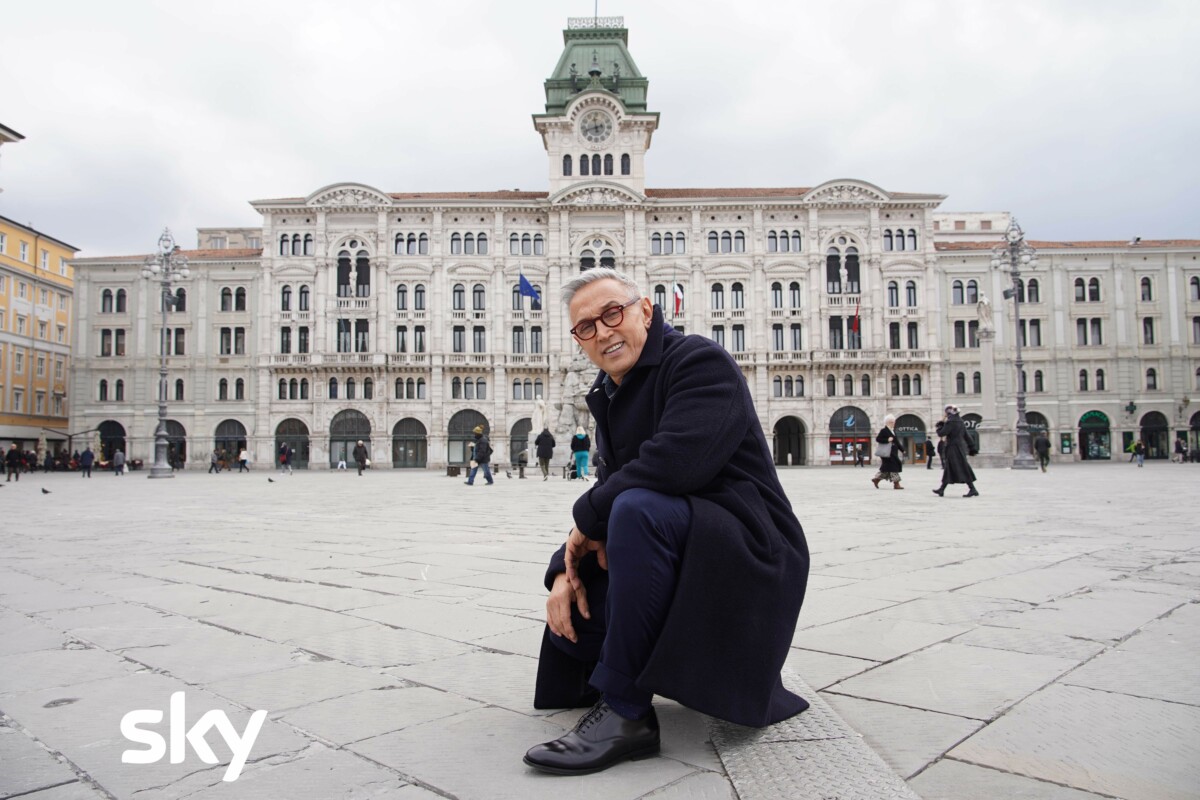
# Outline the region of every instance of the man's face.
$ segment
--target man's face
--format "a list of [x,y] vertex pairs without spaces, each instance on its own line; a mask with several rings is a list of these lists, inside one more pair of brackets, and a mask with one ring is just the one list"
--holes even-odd
[[[653,318],[653,306],[648,298],[644,297],[625,308],[622,322],[612,329],[600,321],[596,322],[596,336],[584,341],[576,340],[592,363],[605,372],[618,384],[639,359]],[[576,292],[569,306],[569,316],[572,327],[582,321],[596,318],[609,308],[622,306],[634,296],[634,292],[620,282],[610,279],[604,279],[588,284]]]

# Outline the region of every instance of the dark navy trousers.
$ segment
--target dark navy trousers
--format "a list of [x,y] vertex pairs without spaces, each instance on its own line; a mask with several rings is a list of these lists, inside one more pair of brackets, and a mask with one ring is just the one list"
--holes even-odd
[[611,700],[620,712],[649,709],[652,693],[636,687],[636,681],[648,662],[671,605],[691,523],[691,511],[687,500],[646,489],[632,489],[621,494],[612,507],[606,544],[608,572],[595,568],[580,571],[587,591],[591,620],[585,619],[573,607],[572,620],[579,642],[550,634],[554,645],[568,656],[594,666],[589,683]]

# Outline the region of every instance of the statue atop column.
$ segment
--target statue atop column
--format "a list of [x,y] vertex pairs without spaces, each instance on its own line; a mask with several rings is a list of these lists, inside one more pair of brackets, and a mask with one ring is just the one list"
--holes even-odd
[[991,303],[986,294],[987,293],[981,292],[977,306],[977,313],[979,318],[981,331],[993,331],[993,312]]
[[596,369],[582,352],[576,349],[571,358],[570,364],[565,368],[562,378],[561,402],[556,404],[559,414],[557,431],[573,431],[579,426],[589,429],[590,415],[586,402],[586,395],[592,385]]

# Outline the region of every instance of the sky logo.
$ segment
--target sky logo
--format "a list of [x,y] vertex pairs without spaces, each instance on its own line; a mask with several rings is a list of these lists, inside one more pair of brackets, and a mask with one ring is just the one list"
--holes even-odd
[[[209,710],[189,729],[185,730],[185,693],[181,691],[171,694],[169,708],[170,764],[184,763],[189,744],[203,762],[210,764],[220,763],[204,736],[214,727],[232,751],[232,757],[222,781],[231,782],[238,779],[268,712],[264,710],[255,710],[240,737],[224,711]],[[146,749],[126,749],[121,756],[122,764],[151,764],[159,762],[167,752],[167,743],[159,733],[139,726],[161,723],[164,711],[156,709],[141,709],[128,712],[122,718],[119,729],[125,738],[135,743],[147,745]]]

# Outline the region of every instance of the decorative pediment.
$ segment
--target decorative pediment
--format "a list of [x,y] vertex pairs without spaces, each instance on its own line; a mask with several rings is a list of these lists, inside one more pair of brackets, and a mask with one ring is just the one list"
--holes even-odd
[[392,200],[388,195],[374,188],[361,184],[335,184],[316,191],[306,199],[306,206],[333,209],[358,209],[365,210],[385,206],[391,206]]
[[891,198],[880,188],[866,182],[839,180],[829,182],[813,189],[803,197],[804,202],[843,205],[858,205],[870,203],[885,202]]
[[591,183],[586,185],[570,187],[551,197],[550,201],[552,205],[561,205],[601,207],[623,206],[643,203],[646,199],[622,185],[608,183]]

